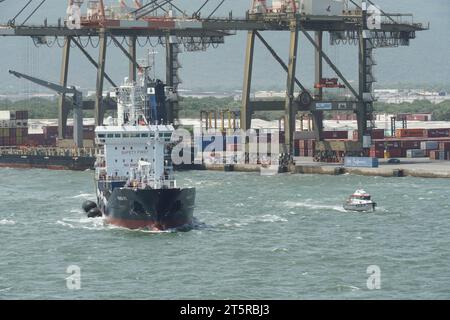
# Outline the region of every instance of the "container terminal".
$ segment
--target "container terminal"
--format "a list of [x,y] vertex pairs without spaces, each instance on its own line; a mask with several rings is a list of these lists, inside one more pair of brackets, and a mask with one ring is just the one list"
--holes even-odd
[[[429,24],[416,22],[411,14],[391,13],[379,9],[373,1],[306,0],[302,1],[276,0],[254,0],[246,13],[238,18],[232,13],[224,17],[217,16],[218,11],[225,1],[218,1],[212,12],[205,12],[206,0],[198,10],[190,14],[171,1],[151,1],[128,4],[124,1],[115,2],[71,0],[68,4],[67,16],[54,25],[49,24],[45,18],[40,26],[27,24],[31,16],[38,14],[42,2],[33,8],[30,16],[22,17],[23,9],[5,25],[0,25],[0,36],[30,38],[36,46],[58,42],[63,43],[60,81],[43,80],[11,70],[12,75],[45,87],[60,94],[57,126],[44,127],[41,133],[28,133],[28,110],[14,112],[4,111],[0,113],[0,166],[36,167],[81,170],[91,168],[97,152],[94,128],[103,124],[106,110],[117,110],[117,102],[113,95],[104,96],[105,82],[117,89],[116,81],[107,74],[107,49],[112,43],[120,49],[129,65],[129,79],[135,82],[141,65],[136,56],[137,46],[144,46],[153,38],[163,47],[166,55],[165,106],[166,121],[178,126],[180,71],[179,55],[183,50],[187,53],[225,45],[225,39],[243,31],[248,33],[243,74],[244,78],[240,110],[202,111],[198,126],[224,133],[237,129],[248,130],[257,119],[252,119],[255,113],[261,111],[278,111],[283,113],[278,126],[285,170],[300,173],[329,173],[338,174],[349,172],[396,176],[420,174],[424,176],[450,176],[444,165],[450,158],[450,128],[408,128],[408,121],[412,115],[397,115],[391,118],[389,130],[378,128],[373,107],[376,100],[374,90],[376,62],[374,56],[376,50],[409,45],[416,37],[416,33],[428,30]],[[252,99],[252,78],[257,40],[286,73],[286,86],[285,97],[280,99]],[[71,49],[79,49],[98,72],[94,101],[86,101],[74,85],[68,83]],[[323,48],[324,33],[328,33],[332,46],[353,46],[358,53],[357,87],[343,74]],[[298,59],[299,34],[303,36],[315,52],[315,83],[303,83],[297,78],[296,63]],[[286,63],[264,37],[265,30],[289,33],[290,39],[288,48],[289,57]],[[356,124],[355,130],[331,130],[323,126],[326,113],[342,115]],[[255,166],[248,164],[229,166],[217,164],[203,164],[201,168],[232,170],[253,170]],[[84,110],[94,110],[94,123],[90,126],[83,125]],[[98,60],[86,52],[86,47],[92,45],[92,38],[98,42]],[[217,152],[237,149],[237,139],[233,139]],[[328,98],[327,91],[344,93],[333,99]],[[334,74],[324,75],[324,64],[332,70]],[[401,158],[401,164],[388,163],[391,158]],[[70,111],[74,114],[71,127],[67,124]],[[31,0],[24,7],[36,5]],[[7,6],[9,1],[3,1],[0,6]]]

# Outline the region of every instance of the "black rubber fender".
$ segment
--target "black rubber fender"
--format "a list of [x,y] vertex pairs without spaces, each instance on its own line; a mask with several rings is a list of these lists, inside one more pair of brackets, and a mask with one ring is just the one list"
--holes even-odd
[[92,208],[87,214],[88,218],[94,218],[101,217],[102,215],[102,213],[100,209],[96,207],[97,208]]
[[92,209],[97,208],[97,204],[95,202],[91,201],[85,201],[82,205],[82,209],[87,213]]

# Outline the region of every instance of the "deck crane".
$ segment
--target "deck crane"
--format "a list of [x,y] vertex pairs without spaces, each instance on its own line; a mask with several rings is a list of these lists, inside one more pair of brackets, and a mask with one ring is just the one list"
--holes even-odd
[[43,80],[24,74],[11,70],[8,72],[18,78],[22,78],[30,81],[36,84],[47,88],[56,92],[61,95],[72,94],[73,96],[71,100],[73,108],[73,136],[74,142],[76,147],[81,148],[83,147],[83,103],[82,92],[76,89],[74,86],[66,87],[50,82]]

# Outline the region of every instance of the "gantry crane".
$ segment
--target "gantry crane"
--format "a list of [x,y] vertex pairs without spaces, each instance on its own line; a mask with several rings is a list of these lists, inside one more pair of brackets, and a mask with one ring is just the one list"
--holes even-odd
[[66,87],[50,82],[43,80],[24,74],[11,70],[8,72],[18,78],[23,78],[32,82],[36,84],[47,88],[56,92],[61,95],[69,94],[73,95],[72,99],[73,113],[73,139],[76,147],[81,148],[83,147],[83,103],[82,92],[76,89],[74,86]]

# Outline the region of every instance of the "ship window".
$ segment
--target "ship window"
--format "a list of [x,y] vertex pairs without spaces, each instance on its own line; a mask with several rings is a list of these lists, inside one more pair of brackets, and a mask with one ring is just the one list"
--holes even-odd
[[148,147],[145,147],[145,150],[148,150]]
[[98,134],[98,138],[105,138],[105,134]]
[[128,134],[123,134],[123,138],[128,138],[131,136]]
[[115,147],[115,151],[116,150],[119,148]]
[[116,158],[115,160],[116,164],[118,161]]
[[142,138],[147,138],[148,136],[148,134],[146,133],[142,134],[141,135]]
[[133,147],[130,147],[130,150],[133,150]]
[[121,134],[115,134],[115,138],[121,138]]
[[133,162],[133,159],[130,159],[130,162]]
[[125,150],[125,147],[123,147],[123,150]]
[[113,134],[109,134],[108,133],[107,138],[112,138],[115,136]]

